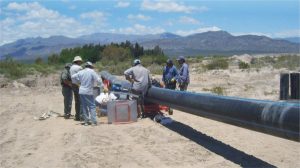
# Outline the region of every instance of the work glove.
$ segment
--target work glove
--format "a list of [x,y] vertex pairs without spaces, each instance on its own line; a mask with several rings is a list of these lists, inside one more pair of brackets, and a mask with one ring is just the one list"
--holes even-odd
[[175,78],[172,78],[171,81],[173,83],[176,81]]

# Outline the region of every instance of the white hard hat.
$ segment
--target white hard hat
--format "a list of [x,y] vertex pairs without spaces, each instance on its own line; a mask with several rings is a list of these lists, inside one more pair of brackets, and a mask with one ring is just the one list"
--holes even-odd
[[79,61],[82,62],[82,60],[81,56],[75,56],[73,62]]
[[135,64],[133,65],[141,64],[141,63],[140,59],[135,59],[133,63]]

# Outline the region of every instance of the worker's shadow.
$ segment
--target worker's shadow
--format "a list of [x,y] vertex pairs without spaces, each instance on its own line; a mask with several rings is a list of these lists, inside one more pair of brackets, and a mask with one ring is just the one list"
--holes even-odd
[[211,137],[196,130],[189,126],[177,121],[173,121],[172,123],[165,125],[165,127],[180,134],[181,135],[193,141],[211,151],[225,158],[226,159],[231,161],[241,166],[242,167],[277,167],[251,155],[246,154],[246,153],[235,148]]

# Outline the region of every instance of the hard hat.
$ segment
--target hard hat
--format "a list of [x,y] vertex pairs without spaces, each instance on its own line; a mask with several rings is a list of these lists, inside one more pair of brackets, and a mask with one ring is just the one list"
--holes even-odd
[[142,63],[141,62],[139,59],[135,59],[133,63],[135,64],[133,65],[137,65]]
[[185,57],[184,56],[180,56],[175,60],[180,61],[185,61]]
[[82,62],[82,60],[81,56],[75,56],[73,62],[77,62],[78,61]]

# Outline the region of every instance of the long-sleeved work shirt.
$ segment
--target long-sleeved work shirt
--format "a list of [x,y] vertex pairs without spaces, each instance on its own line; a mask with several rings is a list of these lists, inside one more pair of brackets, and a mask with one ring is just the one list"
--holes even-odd
[[[77,73],[81,70],[82,70],[82,67],[76,64],[73,64],[70,69],[70,75],[72,76]],[[79,84],[80,82],[75,79],[72,78],[72,83],[75,84]]]
[[96,82],[100,86],[102,86],[102,81],[100,77],[101,76],[98,76],[94,70],[89,68],[86,68],[73,75],[72,76],[72,80],[75,80],[80,82],[79,93],[80,94],[89,95],[93,95],[93,88]]
[[131,77],[133,80],[133,85],[132,89],[142,92],[145,95],[148,89],[151,85],[150,76],[150,71],[144,67],[140,64],[137,65],[128,69],[124,72],[124,75],[127,76]]
[[167,85],[172,83],[171,81],[174,77],[175,79],[178,74],[176,67],[173,65],[172,67],[166,66],[164,67],[163,71],[163,75],[162,79],[165,84]]
[[179,84],[188,84],[190,83],[189,74],[189,66],[185,63],[183,63],[178,72],[177,80]]

